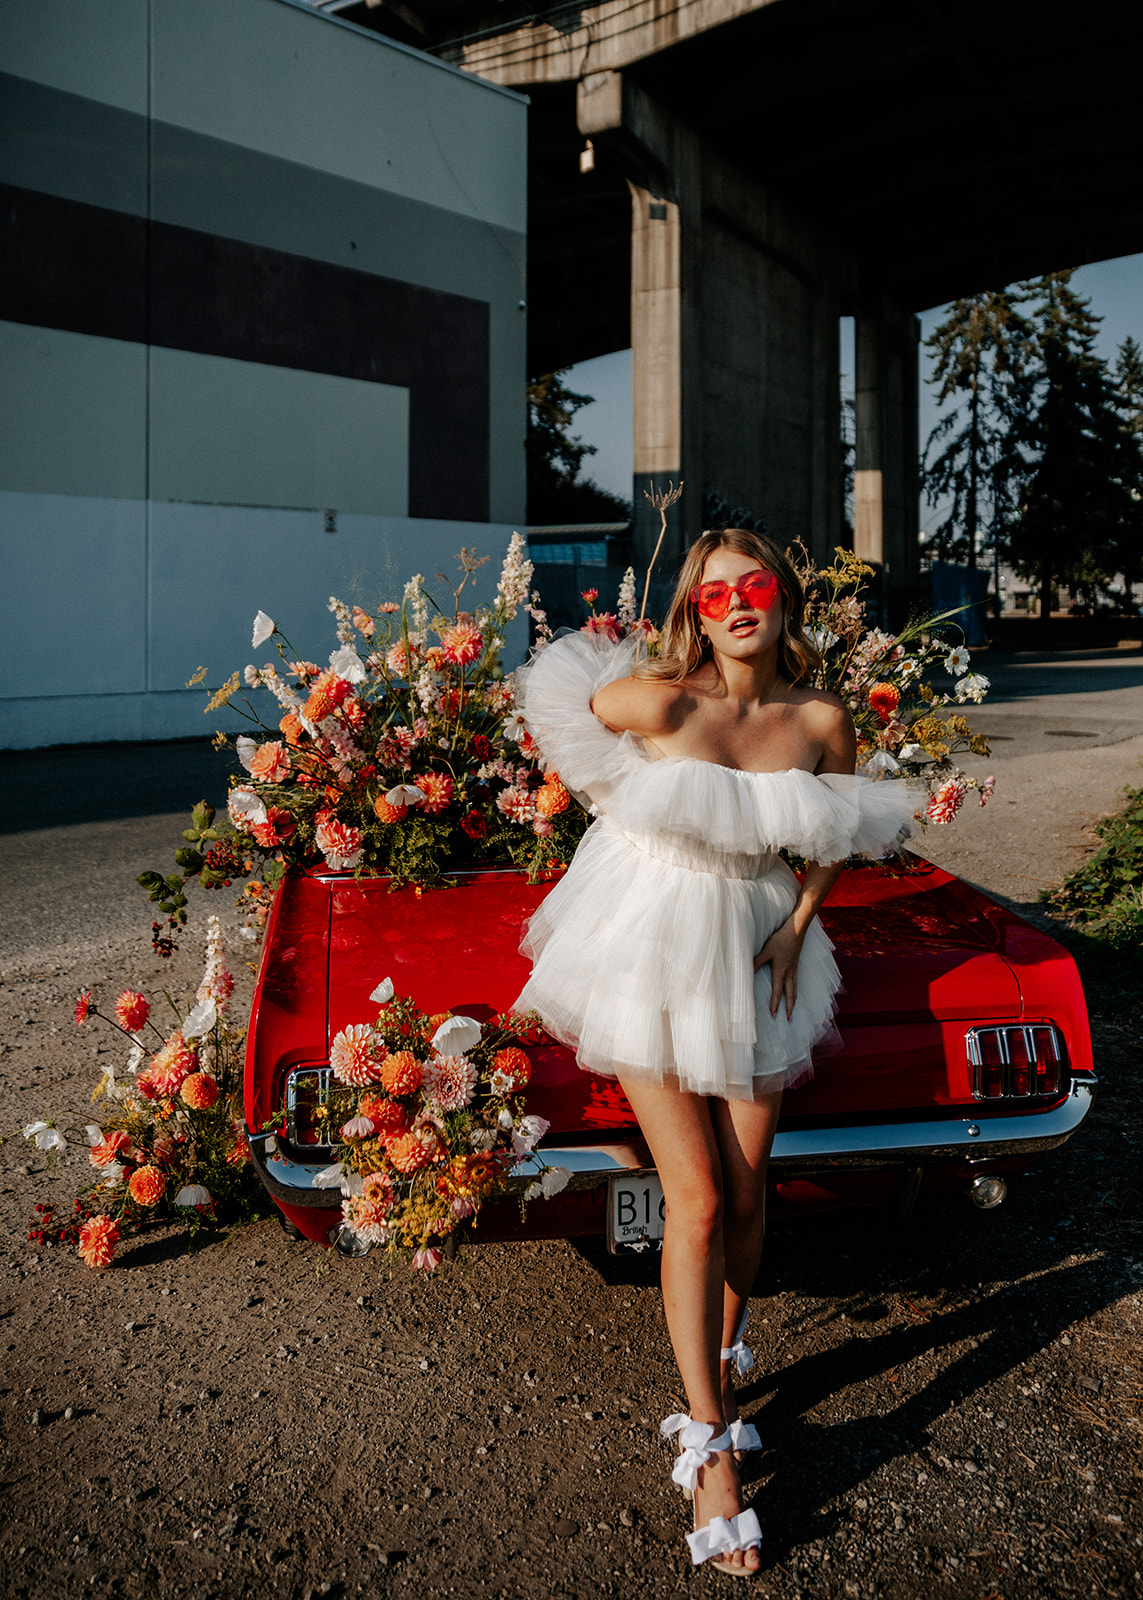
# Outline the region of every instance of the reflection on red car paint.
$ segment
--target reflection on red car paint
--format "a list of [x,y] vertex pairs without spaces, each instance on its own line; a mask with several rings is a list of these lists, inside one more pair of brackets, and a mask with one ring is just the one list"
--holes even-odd
[[[981,1180],[1005,1179],[1071,1135],[1090,1109],[1095,1087],[1086,1006],[1074,962],[1059,944],[941,869],[908,855],[897,862],[851,865],[844,871],[821,914],[845,981],[838,1019],[845,1047],[817,1063],[815,1079],[786,1096],[771,1168],[771,1199],[779,1212],[844,1204],[911,1203],[919,1196],[971,1190],[978,1203],[994,1204],[1005,1188]],[[481,1018],[511,1005],[528,975],[519,947],[523,926],[550,887],[509,870],[458,875],[451,889],[423,893],[323,870],[290,872],[279,891],[267,930],[247,1045],[246,1119],[260,1173],[288,1223],[310,1238],[326,1241],[341,1219],[335,1195],[312,1186],[312,1175],[331,1159],[307,1106],[338,1030],[376,1015],[369,994],[385,976],[429,1013],[451,1010]],[[616,1083],[581,1072],[565,1047],[550,1042],[528,1047],[534,1065],[527,1106],[552,1124],[542,1144],[551,1163],[571,1166],[574,1180],[563,1194],[528,1207],[525,1220],[511,1199],[484,1208],[475,1239],[578,1236],[604,1233],[608,1179],[650,1166],[631,1111]],[[288,1084],[297,1103],[287,1131],[281,1115]]]

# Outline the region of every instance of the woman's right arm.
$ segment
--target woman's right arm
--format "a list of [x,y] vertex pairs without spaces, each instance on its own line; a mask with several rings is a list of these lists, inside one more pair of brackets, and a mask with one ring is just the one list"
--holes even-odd
[[651,740],[675,731],[680,726],[684,716],[687,692],[681,685],[663,682],[659,680],[628,677],[610,682],[598,689],[591,702],[591,710],[614,732],[631,732]]

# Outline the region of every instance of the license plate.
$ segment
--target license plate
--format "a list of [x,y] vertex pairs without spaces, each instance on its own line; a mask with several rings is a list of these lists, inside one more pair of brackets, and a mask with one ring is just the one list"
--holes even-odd
[[665,1203],[662,1186],[655,1171],[612,1177],[609,1181],[609,1222],[608,1245],[612,1253],[661,1248],[664,1229]]

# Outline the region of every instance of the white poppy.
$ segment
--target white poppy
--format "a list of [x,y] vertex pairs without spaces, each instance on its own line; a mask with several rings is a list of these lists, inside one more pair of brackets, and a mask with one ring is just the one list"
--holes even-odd
[[550,1167],[544,1173],[541,1180],[541,1187],[545,1199],[550,1198],[564,1189],[567,1185],[572,1175],[569,1169],[561,1167]]
[[[502,1108],[498,1115],[498,1125],[506,1131],[512,1128],[513,1124],[513,1120],[511,1112],[506,1108]],[[516,1135],[514,1138],[514,1145]]]
[[246,770],[250,772],[252,758],[259,745],[259,741],[243,734],[236,739],[236,752],[240,763]]
[[946,670],[959,676],[963,675],[968,669],[970,662],[969,651],[963,646],[958,646],[951,650],[944,663]]
[[322,1189],[341,1187],[345,1173],[344,1164],[337,1162],[322,1169],[313,1176],[312,1187]]
[[424,791],[414,785],[399,784],[395,786],[386,793],[384,798],[389,805],[396,807],[404,807],[416,806],[422,803],[426,798]]
[[330,655],[330,668],[341,678],[353,684],[364,682],[367,676],[366,667],[351,644],[345,644]]
[[878,751],[866,762],[866,771],[871,775],[879,775],[883,773],[894,773],[900,770],[900,765],[893,755],[886,751]]
[[258,648],[266,642],[275,632],[276,625],[273,619],[263,611],[259,610],[256,615],[253,626],[252,647]]
[[123,1177],[125,1168],[121,1162],[114,1161],[102,1169],[105,1175],[103,1183],[103,1187],[114,1187]]
[[383,1005],[387,1004],[393,999],[395,991],[392,979],[386,976],[368,997],[370,1001]]
[[34,1141],[35,1147],[46,1152],[57,1150],[62,1154],[67,1150],[67,1142],[62,1134],[44,1121],[29,1123],[23,1130],[23,1136]]
[[464,1055],[479,1044],[481,1036],[481,1024],[473,1018],[465,1016],[454,1016],[445,1020],[436,1031],[431,1041],[433,1049],[441,1056]]
[[364,1181],[360,1173],[351,1172],[342,1180],[341,1189],[343,1196],[352,1197],[361,1197],[364,1193]]
[[186,1039],[201,1039],[212,1029],[217,1020],[217,1009],[215,1001],[210,997],[197,1004],[184,1021],[182,1031]]
[[540,1182],[532,1182],[524,1192],[524,1201],[530,1201],[541,1196],[543,1192]]
[[900,748],[899,755],[902,762],[927,763],[934,760],[920,744],[910,743]]
[[202,1184],[190,1184],[181,1188],[175,1196],[174,1202],[176,1206],[191,1208],[211,1204],[211,1197],[208,1190]]
[[[93,1148],[99,1145],[102,1141],[104,1136],[101,1128],[95,1124],[87,1124],[84,1129],[89,1145]],[[47,1125],[41,1124],[37,1126],[45,1126]],[[25,1137],[28,1133],[25,1129]]]

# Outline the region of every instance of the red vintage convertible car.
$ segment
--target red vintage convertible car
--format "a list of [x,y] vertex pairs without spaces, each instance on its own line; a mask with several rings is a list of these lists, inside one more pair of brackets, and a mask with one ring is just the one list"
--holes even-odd
[[[1085,1003],[1074,961],[1059,944],[940,868],[909,854],[887,862],[850,864],[821,912],[846,984],[838,1019],[845,1049],[819,1062],[813,1082],[786,1094],[771,1166],[771,1199],[777,1211],[887,1202],[907,1212],[917,1198],[963,1193],[984,1208],[1001,1203],[1010,1176],[1075,1133],[1091,1107],[1096,1083]],[[291,871],[280,888],[268,925],[248,1040],[245,1099],[247,1129],[261,1177],[291,1231],[336,1244],[341,1227],[340,1196],[313,1181],[333,1157],[315,1112],[330,1084],[329,1044],[339,1029],[377,1016],[368,995],[385,976],[429,1014],[449,1010],[482,1019],[511,1006],[528,972],[518,948],[523,925],[549,888],[506,869],[459,874],[452,889],[427,893],[320,868]],[[511,1198],[484,1206],[473,1239],[605,1236],[612,1248],[642,1247],[662,1235],[661,1192],[632,1112],[615,1082],[582,1073],[565,1047],[548,1042],[529,1049],[534,1067],[526,1106],[550,1121],[541,1154],[574,1175],[564,1192],[521,1209]],[[524,1162],[515,1175],[522,1191],[535,1172]]]

